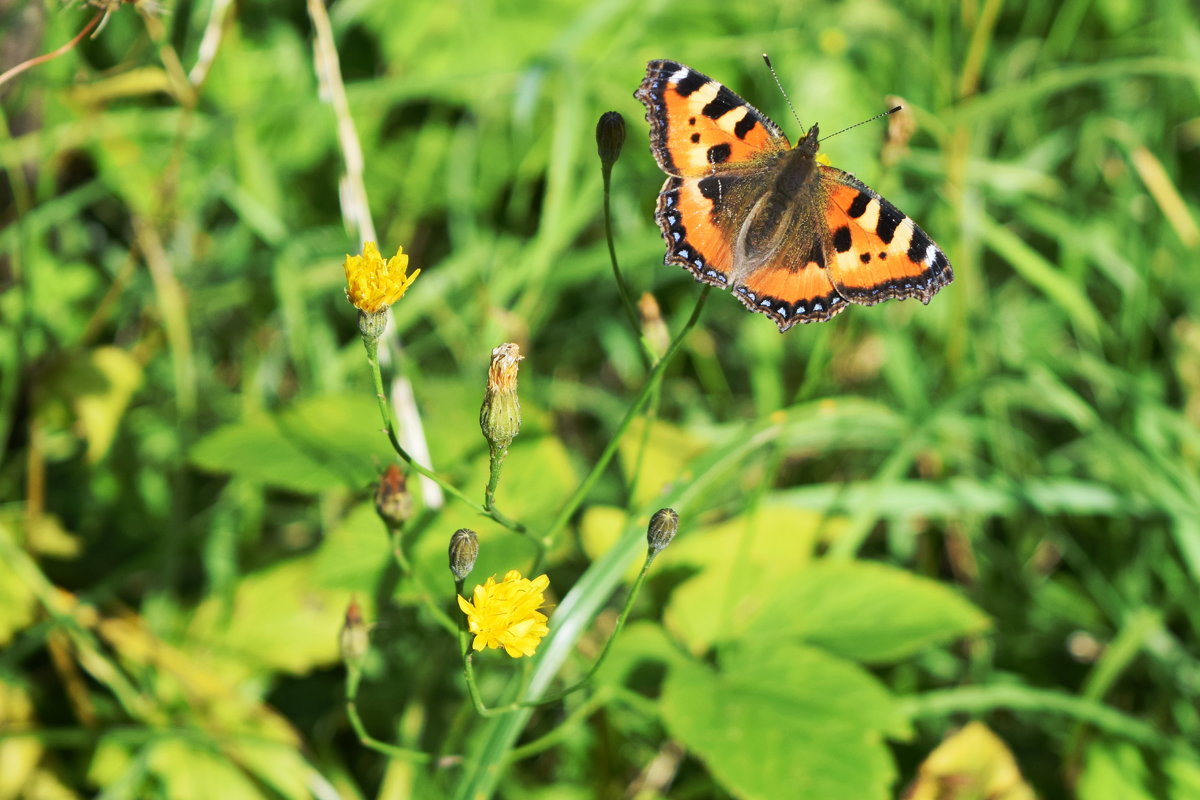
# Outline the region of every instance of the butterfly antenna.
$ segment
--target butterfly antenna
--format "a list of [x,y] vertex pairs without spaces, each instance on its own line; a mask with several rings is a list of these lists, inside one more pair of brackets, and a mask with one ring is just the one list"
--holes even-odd
[[859,126],[872,122],[883,117],[888,116],[901,110],[902,106],[899,105],[889,110],[881,113],[870,118],[854,124],[821,138],[821,142]]
[[763,52],[762,57],[774,79],[790,110],[802,130],[804,127],[799,118],[791,102],[790,98],[781,83],[768,55]]

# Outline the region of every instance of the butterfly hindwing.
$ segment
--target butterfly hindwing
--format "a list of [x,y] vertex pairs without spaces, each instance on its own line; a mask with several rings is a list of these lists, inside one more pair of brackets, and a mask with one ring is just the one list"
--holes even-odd
[[846,298],[857,304],[870,305],[889,299],[916,298],[927,304],[937,291],[953,279],[952,270],[945,255],[920,227],[888,201],[849,174],[831,167],[822,167],[829,186],[826,217],[831,235],[831,246],[827,256],[831,280]]

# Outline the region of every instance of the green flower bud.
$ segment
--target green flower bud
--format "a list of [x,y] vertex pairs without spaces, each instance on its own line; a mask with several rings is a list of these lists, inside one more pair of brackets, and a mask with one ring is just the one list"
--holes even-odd
[[449,547],[449,566],[457,581],[463,581],[473,568],[479,553],[479,545],[477,535],[473,530],[463,528],[455,532],[452,536]]
[[651,517],[647,532],[647,541],[651,553],[654,557],[668,546],[678,531],[679,523],[679,514],[671,508],[662,508]]
[[609,170],[618,159],[626,136],[626,127],[622,115],[615,111],[607,111],[599,118],[596,129],[596,137],[598,153],[604,169]]

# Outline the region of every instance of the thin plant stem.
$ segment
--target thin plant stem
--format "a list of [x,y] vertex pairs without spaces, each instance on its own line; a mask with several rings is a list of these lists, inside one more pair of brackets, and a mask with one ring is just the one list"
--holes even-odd
[[540,753],[562,742],[576,726],[610,701],[614,694],[611,689],[605,688],[592,695],[557,726],[542,736],[510,751],[505,759],[507,763],[515,762]]
[[489,480],[485,490],[485,498],[484,507],[490,510],[494,508],[495,493],[499,483],[502,467],[508,452],[507,448],[501,448],[491,447],[489,458]]
[[[488,708],[483,700],[474,671],[473,656],[467,624],[465,616],[460,615],[457,628],[460,650],[462,654],[464,677],[472,703],[476,711],[480,716],[489,717],[501,714],[504,710]],[[464,579],[456,579],[455,584],[456,597],[463,595]]]
[[657,554],[649,549],[641,570],[630,590],[613,630],[600,654],[586,675],[574,684],[554,694],[544,696],[535,701],[525,701],[517,704],[526,707],[535,707],[557,701],[576,691],[583,688],[590,682],[606,660],[612,646],[619,636],[632,609],[633,604],[645,581],[651,564]]
[[610,261],[621,302],[634,335],[638,337],[641,347],[640,353],[645,367],[650,370],[654,363],[654,351],[642,332],[638,314],[632,300],[632,295],[624,279],[619,267],[612,230],[610,202],[612,164],[602,164],[603,186],[603,215],[605,232]]
[[411,563],[403,550],[402,535],[399,526],[389,526],[393,555],[402,572],[414,581],[418,590],[418,599],[421,603],[440,625],[452,635],[457,633],[458,627],[446,612],[434,601],[433,596],[420,577],[413,569]]
[[651,396],[663,373],[681,346],[687,334],[698,321],[712,287],[706,284],[702,289],[691,314],[686,322],[675,336],[661,359],[655,364],[634,401],[630,406],[605,449],[575,492],[564,505],[543,538],[543,542],[548,545],[560,533],[601,476],[616,452],[617,446],[631,423]]
[[0,87],[10,80],[28,69],[56,58],[72,50],[101,20],[108,11],[100,10],[94,15],[79,33],[65,44],[50,52],[27,60],[10,68],[0,75]]
[[361,679],[361,672],[357,667],[347,666],[346,689],[346,710],[347,716],[361,744],[388,757],[420,763],[431,761],[431,755],[423,751],[388,744],[371,736],[366,730],[357,709],[357,694]]
[[445,492],[506,528],[519,533],[526,533],[525,526],[509,519],[495,509],[489,509],[473,501],[462,492],[413,458],[401,444],[398,437],[385,390],[378,355],[378,341],[363,340],[372,374],[379,412],[384,422],[389,441],[397,454],[417,472],[438,484]]

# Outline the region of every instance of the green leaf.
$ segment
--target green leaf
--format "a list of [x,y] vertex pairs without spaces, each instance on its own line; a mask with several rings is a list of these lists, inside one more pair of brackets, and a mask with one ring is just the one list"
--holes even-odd
[[883,736],[906,734],[906,725],[885,689],[868,673],[851,663],[813,649],[793,644],[763,644],[731,652],[716,671],[695,661],[672,664],[660,704],[670,734],[703,759],[712,773],[731,793],[746,799],[793,797],[832,800],[873,800],[887,797],[896,772]]
[[759,590],[763,584],[786,580],[804,570],[808,565],[819,534],[838,528],[840,520],[827,520],[816,512],[800,511],[785,505],[766,504],[752,513],[737,516],[710,527],[693,530],[685,529],[656,561],[656,570],[682,566],[700,568],[700,572],[677,588],[672,595],[663,619],[673,634],[685,642],[691,652],[702,653],[729,631],[735,621],[755,612],[766,598]]
[[371,484],[377,477],[377,464],[395,461],[395,455],[387,440],[375,401],[368,395],[328,395],[305,400],[280,414],[267,415],[220,428],[196,444],[190,452],[191,461],[200,468],[219,473],[231,473],[251,482],[307,493],[316,493],[336,487],[360,489]]
[[987,628],[990,622],[982,612],[951,589],[939,583],[899,569],[875,563],[825,559],[794,575],[759,589],[763,598],[757,612],[746,620],[740,636],[799,639],[851,659],[867,663],[894,662],[929,647]]
[[1194,755],[1182,749],[1164,759],[1152,769],[1136,746],[1124,741],[1099,740],[1092,743],[1087,750],[1082,773],[1077,786],[1076,796],[1082,800],[1190,800],[1200,795],[1200,764]]

